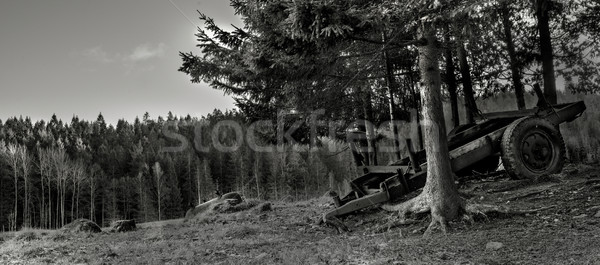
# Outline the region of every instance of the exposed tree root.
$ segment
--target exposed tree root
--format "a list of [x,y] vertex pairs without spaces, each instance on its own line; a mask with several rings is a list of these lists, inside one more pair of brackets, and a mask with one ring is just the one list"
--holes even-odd
[[523,194],[521,194],[504,199],[507,201],[512,201],[529,197],[540,194],[548,190],[535,190],[537,191],[533,191]]
[[421,214],[430,212],[432,218],[430,223],[424,234],[425,237],[430,236],[434,230],[439,229],[445,234],[449,231],[450,228],[447,220],[445,216],[452,216],[456,214],[449,214],[449,212],[463,212],[463,201],[461,198],[459,205],[445,205],[449,207],[444,207],[440,205],[436,207],[432,207],[428,196],[423,195],[423,193],[418,196],[408,201],[394,205],[383,205],[382,208],[388,211],[395,211],[399,213],[400,219],[399,223],[407,222],[406,216],[410,214]]
[[419,214],[426,213],[430,211],[428,203],[424,200],[422,195],[419,195],[405,202],[400,203],[396,204],[385,204],[380,207],[387,211],[395,212],[399,213],[401,218],[405,216],[409,213]]
[[[425,196],[418,196],[408,201],[394,205],[382,205],[383,210],[398,212],[401,219],[387,225],[388,229],[403,225],[413,224],[417,220],[409,219],[405,217],[410,214],[421,214],[431,212],[432,219],[425,232],[424,237],[430,236],[437,228],[445,234],[450,230],[449,221],[445,216],[454,216],[443,211],[449,210],[442,207],[430,207]],[[460,199],[461,203],[455,207],[456,212],[455,216],[471,224],[474,223],[474,218],[481,219],[489,219],[489,216],[512,216],[530,214],[556,207],[556,205],[534,209],[523,210],[513,209],[503,206],[470,203]]]

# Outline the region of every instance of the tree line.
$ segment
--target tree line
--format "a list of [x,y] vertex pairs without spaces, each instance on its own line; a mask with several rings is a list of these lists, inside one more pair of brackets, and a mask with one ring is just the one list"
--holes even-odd
[[[216,111],[202,118],[176,117],[170,113],[166,118],[149,119],[149,113],[131,123],[120,119],[115,126],[105,122],[101,113],[95,121],[80,120],[76,115],[68,124],[54,116],[47,122],[13,117],[0,122],[0,230],[14,230],[24,227],[57,228],[78,218],[88,218],[104,226],[117,219],[135,219],[140,222],[182,217],[187,209],[222,193],[237,190],[247,197],[277,200],[301,200],[319,195],[330,189],[340,189],[344,180],[354,176],[349,153],[341,142],[330,140],[319,147],[288,143],[271,152],[258,152],[242,142],[236,150],[224,152],[215,148],[200,151],[192,144],[176,150],[171,148],[181,146],[176,134],[191,143],[212,139],[209,134],[217,122],[225,120],[246,124],[244,115],[236,111]],[[236,136],[223,127],[217,138],[222,146],[238,145]],[[262,145],[272,145],[268,141],[258,138]]]

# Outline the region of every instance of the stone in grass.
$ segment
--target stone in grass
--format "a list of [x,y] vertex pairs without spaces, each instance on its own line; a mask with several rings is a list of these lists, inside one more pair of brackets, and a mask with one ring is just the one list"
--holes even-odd
[[600,218],[600,211],[599,211],[593,216],[596,218]]
[[500,249],[504,246],[503,243],[497,242],[488,242],[486,245],[486,249],[495,251]]
[[262,253],[257,256],[256,257],[255,259],[257,260],[261,260],[267,257],[268,255],[269,254],[262,252],[264,253]]
[[102,232],[101,228],[94,222],[90,220],[86,219],[78,219],[62,227],[61,229],[63,232],[74,233],[84,232],[93,233],[98,233]]
[[113,232],[125,232],[132,231],[136,230],[136,224],[134,219],[130,219],[132,220],[121,220],[115,221],[112,223],[110,231]]
[[185,215],[185,220],[191,219],[196,216],[203,213],[212,211],[217,212],[226,212],[232,210],[232,206],[240,204],[243,200],[242,196],[236,192],[231,192],[219,196],[208,201],[198,205],[188,210]]
[[589,215],[585,214],[580,214],[582,215],[574,216],[573,219],[582,219],[587,217]]

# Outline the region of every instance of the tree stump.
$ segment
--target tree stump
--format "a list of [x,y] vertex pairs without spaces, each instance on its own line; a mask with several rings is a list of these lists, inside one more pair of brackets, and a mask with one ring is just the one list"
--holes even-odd
[[132,231],[136,230],[136,226],[135,219],[130,219],[132,220],[119,220],[112,223],[110,232],[125,232]]

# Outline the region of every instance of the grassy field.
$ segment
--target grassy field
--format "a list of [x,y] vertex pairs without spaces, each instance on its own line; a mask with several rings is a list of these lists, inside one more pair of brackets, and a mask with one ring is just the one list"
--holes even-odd
[[272,211],[258,211],[254,209],[231,213],[209,214],[187,221],[181,219],[141,224],[137,231],[124,233],[66,234],[59,231],[28,230],[2,234],[0,242],[0,264],[245,264],[600,264],[600,178],[597,166],[581,165],[568,165],[561,174],[551,176],[536,184],[511,180],[504,176],[462,183],[460,192],[474,202],[508,206],[514,209],[546,209],[533,214],[480,218],[473,224],[458,222],[452,224],[453,229],[449,234],[423,238],[422,234],[428,223],[427,217],[412,225],[387,229],[386,225],[397,217],[393,214],[374,208],[344,218],[343,222],[351,228],[351,232],[339,234],[332,228],[316,225],[314,221],[323,213],[332,208],[331,202],[323,198],[295,203],[274,202]]

